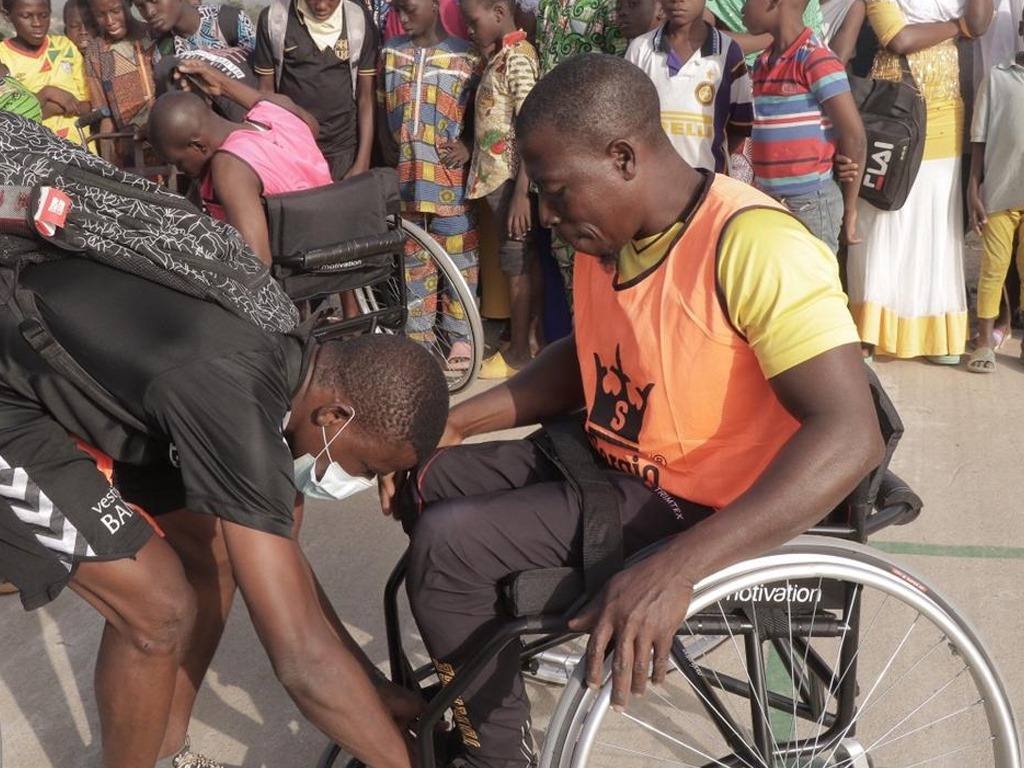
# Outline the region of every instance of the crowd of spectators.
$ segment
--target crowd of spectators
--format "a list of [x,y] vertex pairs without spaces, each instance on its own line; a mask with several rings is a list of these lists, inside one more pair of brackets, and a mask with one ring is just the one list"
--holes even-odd
[[[3,14],[15,34],[0,44],[3,107],[37,118],[67,140],[84,143],[122,166],[138,164],[132,137],[92,142],[78,119],[90,114],[94,133],[143,133],[156,98],[177,79],[181,62],[207,55],[220,70],[265,93],[278,93],[312,117],[312,133],[333,180],[346,179],[376,165],[394,165],[401,176],[404,215],[417,221],[448,251],[472,287],[478,287],[480,243],[496,240],[510,320],[501,351],[484,362],[482,378],[505,378],[520,368],[559,330],[544,326],[544,277],[560,276],[571,313],[572,250],[538,226],[528,180],[518,159],[512,122],[536,80],[568,57],[592,51],[623,55],[649,75],[661,97],[663,128],[688,164],[750,182],[782,203],[837,254],[867,359],[875,354],[955,364],[970,350],[969,371],[995,371],[995,351],[1009,335],[1010,315],[1003,288],[1024,202],[1014,191],[1020,163],[997,161],[999,180],[986,182],[984,147],[992,130],[1009,125],[997,138],[1001,156],[1020,158],[1014,120],[999,120],[1022,89],[1016,0],[1005,0],[994,10],[989,0],[826,0],[561,0],[276,0],[253,21],[240,7],[182,0],[69,0],[63,10],[63,36],[52,29],[50,0],[3,0]],[[924,98],[927,114],[924,159],[909,198],[899,210],[882,211],[857,197],[866,161],[865,136],[847,75],[897,81],[907,67]],[[986,238],[977,309],[979,332],[971,337],[963,263],[965,223]],[[410,252],[408,280],[435,281],[428,260]],[[451,366],[465,364],[470,352],[454,326]],[[247,108],[215,110],[233,122],[261,126]],[[494,236],[480,238],[477,213],[488,208]],[[144,161],[157,164],[157,155],[148,145]],[[974,102],[974,129],[964,142]]]
[[[514,128],[530,93],[560,63],[591,51],[625,57],[636,69],[604,56],[658,94],[661,126],[653,129],[674,164],[685,159],[688,189],[708,191],[713,173],[731,176],[766,193],[775,203],[736,181],[725,180],[752,231],[759,220],[779,237],[818,237],[830,275],[842,274],[865,360],[876,354],[956,365],[969,349],[968,371],[994,373],[997,350],[1011,332],[1004,286],[1015,247],[1021,259],[1024,90],[1021,9],[975,0],[648,0],[541,0],[537,6],[517,0],[272,0],[255,21],[235,6],[177,0],[69,0],[63,11],[64,35],[52,33],[50,0],[2,0],[3,14],[15,34],[0,43],[0,109],[16,112],[125,167],[162,159],[187,172],[209,214],[233,224],[263,262],[272,261],[260,196],[327,185],[387,164],[398,170],[403,214],[437,239],[474,289],[480,284],[481,221],[493,222],[497,264],[508,288],[508,339],[483,365],[481,378],[506,379],[525,366],[555,334],[545,323],[544,278],[561,280],[561,295],[572,312],[574,256],[571,246],[545,231]],[[883,211],[859,196],[867,167],[887,160],[872,152],[850,83],[859,65],[869,80],[913,80],[927,107],[923,160],[904,205]],[[671,258],[678,259],[692,212],[678,211],[679,221],[648,240],[633,240],[617,255],[616,289],[634,284]],[[725,237],[732,259],[714,257],[721,302],[763,309],[734,278],[735,263],[756,259],[755,244]],[[984,240],[975,336],[971,338],[963,255],[968,226]],[[470,365],[468,330],[454,317],[449,366]],[[811,298],[792,282],[772,298],[795,317]],[[407,280],[426,283],[437,279],[428,260],[408,253]],[[540,170],[537,135],[551,137],[552,127],[534,116],[534,170]],[[592,259],[581,266],[576,286],[600,279]],[[408,334],[429,333],[432,322],[412,314]],[[558,199],[557,180],[546,179],[545,198]],[[607,147],[595,147],[594,163],[607,161]],[[832,303],[849,325],[845,299]],[[1016,27],[1013,46],[1007,44],[1006,26]]]

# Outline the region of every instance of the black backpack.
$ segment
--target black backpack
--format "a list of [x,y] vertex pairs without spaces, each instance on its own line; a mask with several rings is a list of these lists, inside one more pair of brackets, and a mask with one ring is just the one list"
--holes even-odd
[[92,259],[218,305],[270,332],[288,332],[296,326],[298,317],[294,305],[233,227],[208,217],[187,200],[150,181],[125,172],[34,123],[10,113],[0,112],[0,233],[28,240],[25,247],[13,247],[9,240],[0,249],[0,266],[15,268],[25,262],[75,255]]
[[853,76],[849,78],[853,96],[861,114],[867,139],[866,165],[858,196],[881,210],[897,210],[903,206],[913,185],[922,160],[925,141],[926,115],[924,100],[913,79],[906,57],[900,56],[904,77],[899,81],[875,80]]
[[20,287],[19,272],[27,264],[70,258],[88,258],[218,305],[268,331],[302,334],[297,327],[298,314],[292,302],[234,229],[201,213],[185,199],[149,181],[124,172],[36,124],[0,110],[0,299],[18,319],[20,333],[27,343],[58,372],[119,421],[145,433],[147,427],[77,363],[50,332],[30,290]]

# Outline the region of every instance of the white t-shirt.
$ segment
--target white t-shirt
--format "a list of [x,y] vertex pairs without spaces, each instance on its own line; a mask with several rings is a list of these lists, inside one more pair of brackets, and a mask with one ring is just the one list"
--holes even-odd
[[625,58],[641,68],[653,82],[659,94],[663,127],[680,156],[692,166],[722,173],[727,171],[726,127],[734,135],[749,135],[753,117],[751,82],[741,50],[737,43],[719,30],[710,27],[702,49],[694,53],[686,63],[680,62],[665,36],[667,24],[636,38],[630,44]]
[[1020,176],[1024,167],[1024,135],[1021,130],[1024,120],[1024,68],[1011,61],[992,68],[982,82],[976,98],[971,129],[971,141],[985,144],[984,180],[981,186],[983,202],[988,213],[1024,209],[1024,185]]

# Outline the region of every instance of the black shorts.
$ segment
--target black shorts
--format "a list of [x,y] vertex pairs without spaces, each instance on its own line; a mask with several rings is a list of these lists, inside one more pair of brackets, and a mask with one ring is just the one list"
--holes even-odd
[[64,589],[80,562],[103,561],[133,557],[154,534],[155,527],[139,507],[156,515],[185,505],[178,471],[168,463],[144,467],[112,466],[115,485],[102,470],[106,456],[92,454],[44,411],[0,388],[0,576],[17,586],[25,609],[35,609],[54,599]]

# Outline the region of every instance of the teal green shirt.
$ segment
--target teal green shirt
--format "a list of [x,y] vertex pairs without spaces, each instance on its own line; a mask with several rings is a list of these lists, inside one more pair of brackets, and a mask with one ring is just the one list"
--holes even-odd
[[[745,0],[706,0],[706,8],[730,31],[746,34],[748,33],[742,18],[742,11]],[[804,25],[811,28],[818,39],[822,39],[823,16],[821,10],[819,0],[809,0],[803,16]],[[761,51],[755,51],[744,56],[748,67],[752,67],[754,61]]]

